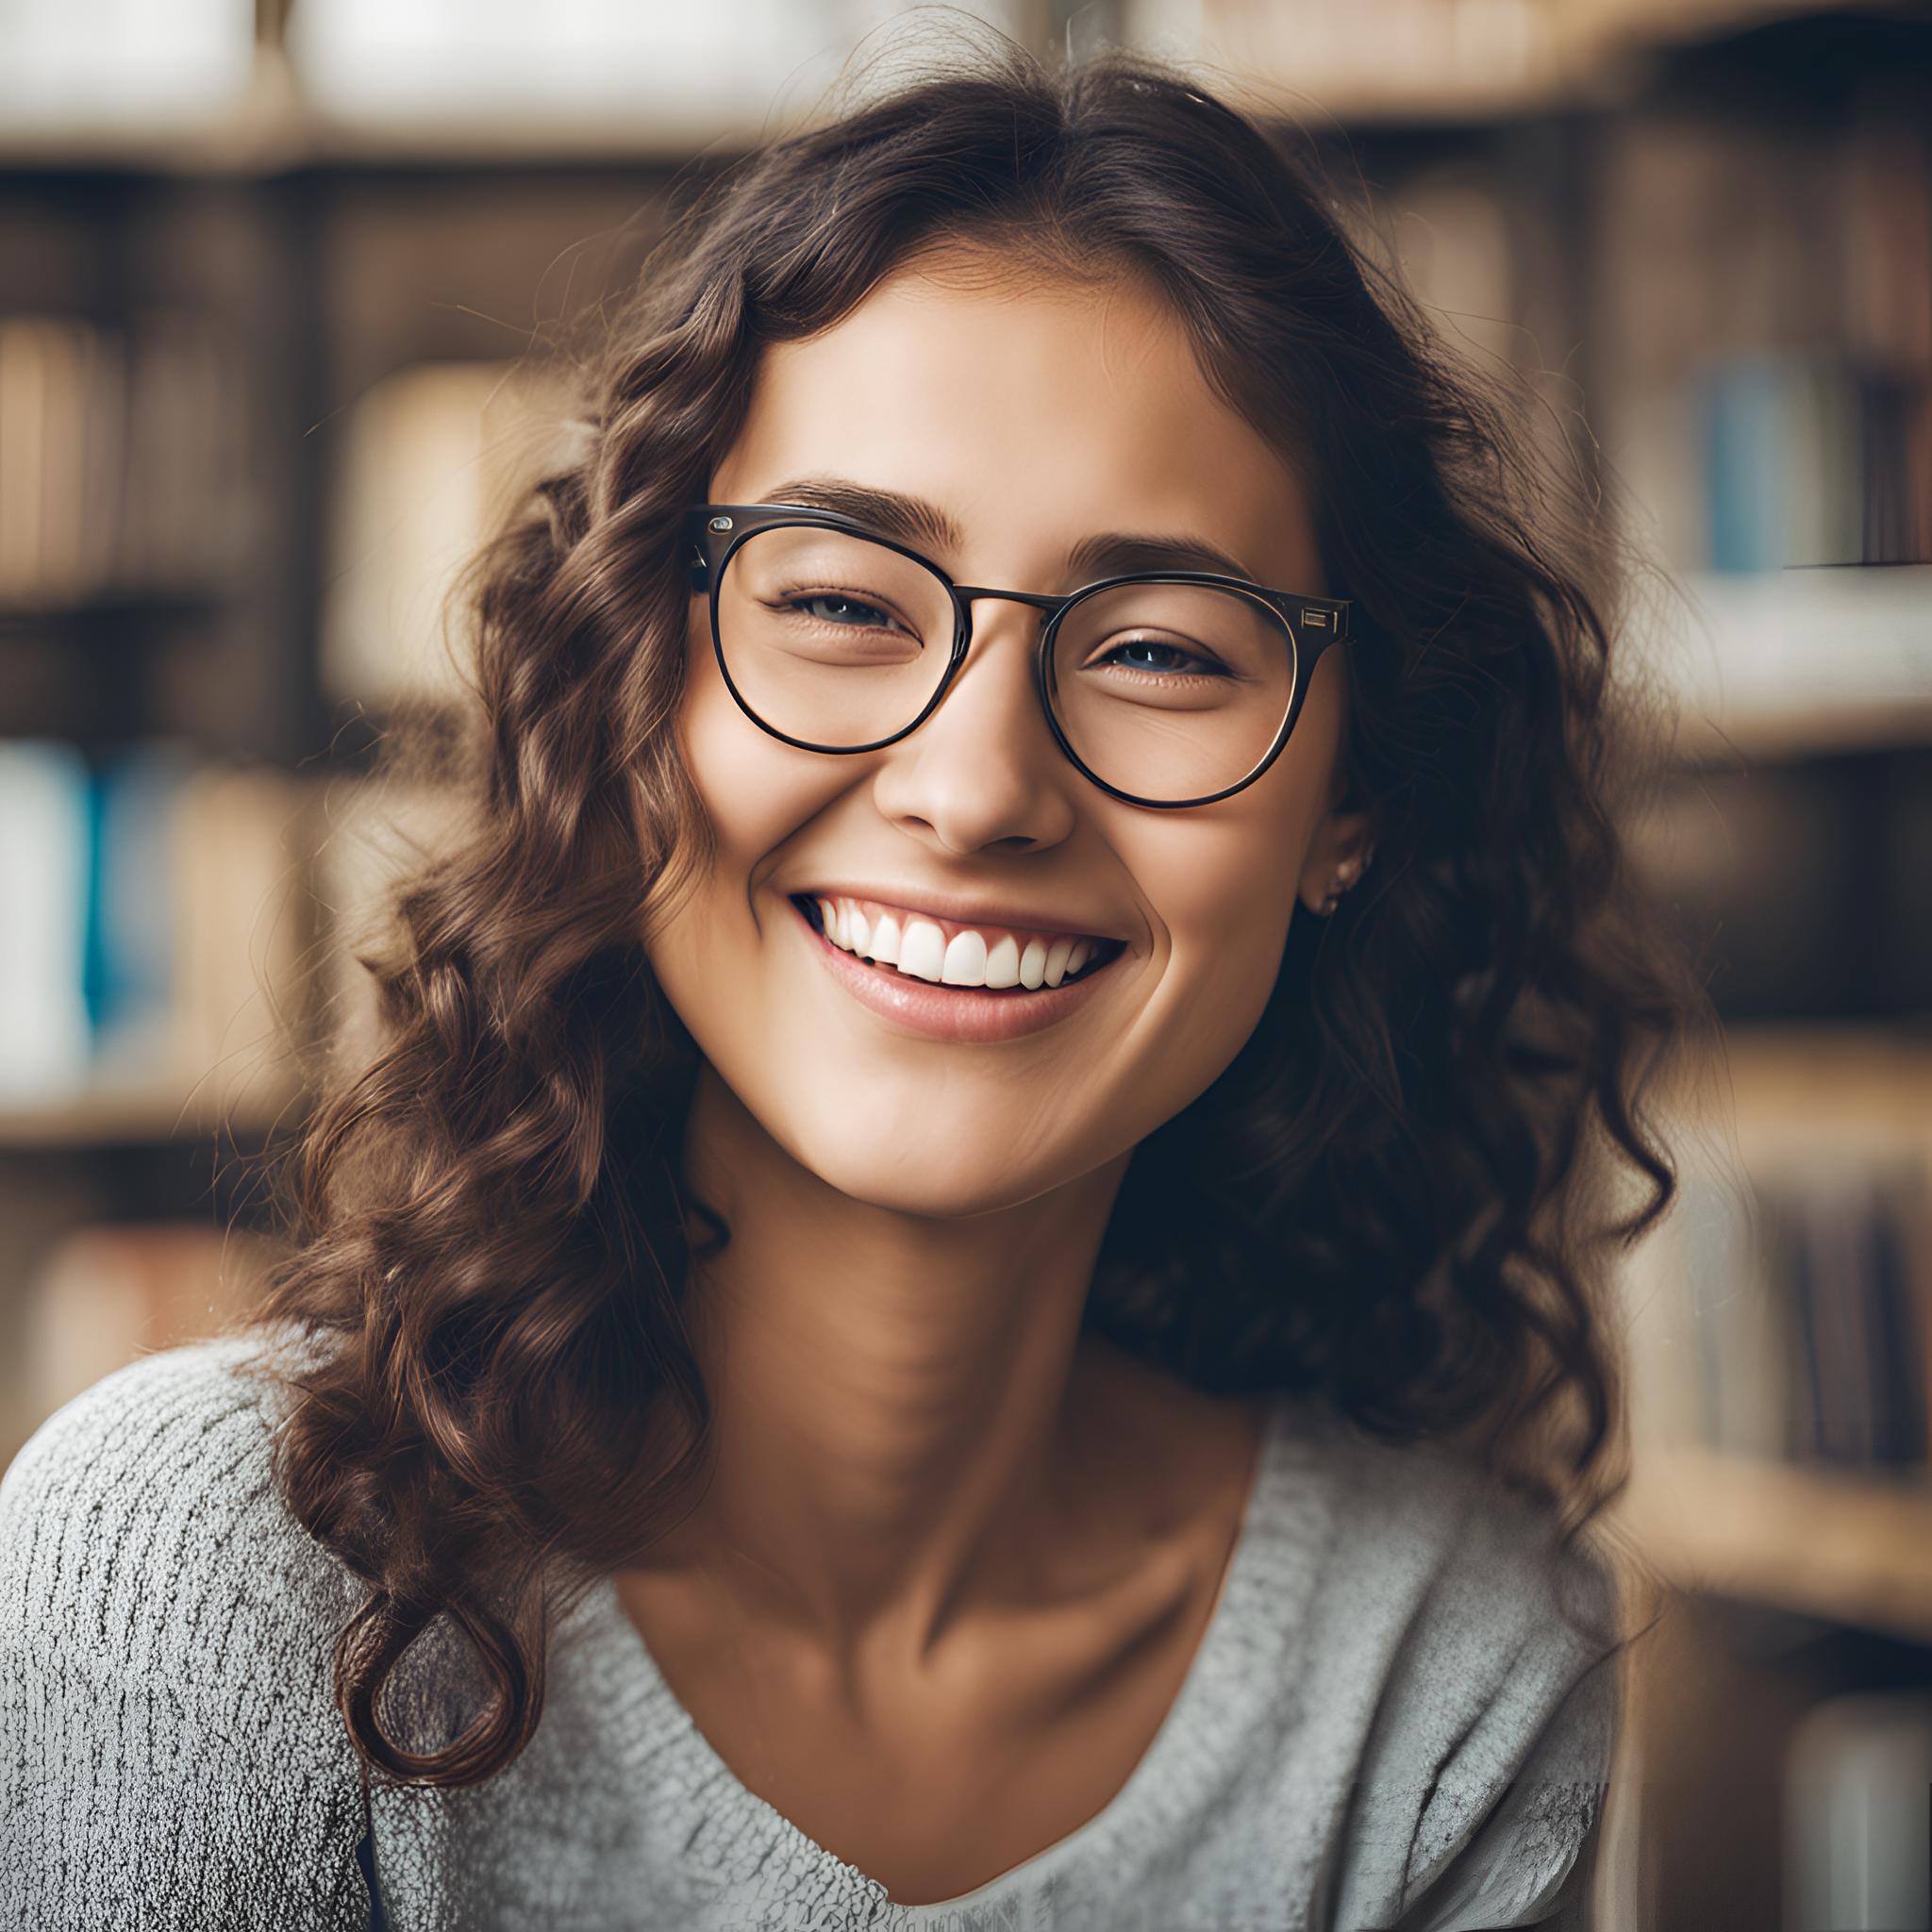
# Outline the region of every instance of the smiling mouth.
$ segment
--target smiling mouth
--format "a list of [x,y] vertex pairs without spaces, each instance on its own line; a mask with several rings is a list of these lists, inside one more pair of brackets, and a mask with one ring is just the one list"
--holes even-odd
[[1025,996],[1089,980],[1118,959],[1128,949],[1124,941],[1098,938],[1086,942],[1092,950],[1076,970],[1064,973],[1058,980],[1031,988],[1024,983],[994,988],[981,983],[955,983],[919,972],[908,972],[899,962],[875,960],[871,955],[843,946],[825,933],[819,898],[808,894],[791,894],[791,902],[812,930],[837,950],[862,962],[883,975],[947,992],[992,997]]

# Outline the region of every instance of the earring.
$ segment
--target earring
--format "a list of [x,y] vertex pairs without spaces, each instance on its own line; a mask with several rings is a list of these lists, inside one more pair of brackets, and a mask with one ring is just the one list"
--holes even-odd
[[1373,858],[1374,851],[1372,846],[1338,865],[1333,877],[1334,881],[1330,891],[1321,903],[1318,909],[1320,916],[1331,916],[1339,908],[1342,894],[1357,883]]

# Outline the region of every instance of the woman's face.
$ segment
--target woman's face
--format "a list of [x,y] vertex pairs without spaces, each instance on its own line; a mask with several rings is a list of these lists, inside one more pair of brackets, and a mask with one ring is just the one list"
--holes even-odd
[[[704,595],[691,597],[679,739],[717,834],[717,863],[647,946],[662,988],[717,1074],[776,1143],[831,1187],[872,1205],[943,1217],[1027,1201],[1118,1158],[1208,1087],[1248,1039],[1273,989],[1295,901],[1321,898],[1348,827],[1328,809],[1345,694],[1341,652],[1324,655],[1290,745],[1257,783],[1217,804],[1174,811],[1135,807],[1105,794],[1062,755],[1038,702],[1034,664],[1041,612],[1011,601],[977,601],[971,651],[938,708],[908,738],[866,755],[829,756],[787,746],[746,718],[721,679]],[[1186,534],[1230,554],[1255,582],[1324,593],[1307,508],[1293,474],[1254,429],[1208,391],[1179,324],[1139,288],[1051,286],[1026,275],[948,276],[931,265],[889,278],[842,322],[813,339],[766,352],[743,430],[712,476],[708,501],[753,504],[792,479],[833,479],[924,500],[956,526],[958,541],[916,544],[958,582],[1060,594],[1100,574],[1069,572],[1069,552],[1100,532]],[[1020,948],[1055,934],[1110,935],[1125,947],[1081,990],[967,991],[838,951],[808,924],[793,895],[894,908],[901,937],[924,909],[948,955],[961,924]]]

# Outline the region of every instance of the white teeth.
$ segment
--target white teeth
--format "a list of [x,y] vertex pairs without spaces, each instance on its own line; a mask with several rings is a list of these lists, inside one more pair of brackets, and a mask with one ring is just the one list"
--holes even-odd
[[900,958],[897,963],[900,972],[936,982],[942,978],[946,949],[945,938],[938,924],[915,918],[908,921],[902,936]]
[[987,949],[983,937],[975,931],[968,929],[959,932],[947,943],[943,958],[941,976],[942,983],[968,986],[984,984],[987,965]]
[[916,977],[953,986],[994,989],[1057,987],[1087,966],[1100,949],[1100,942],[1086,938],[1029,939],[1023,947],[1016,935],[1004,933],[989,946],[985,935],[972,927],[959,930],[949,942],[936,922],[908,916],[902,927],[896,915],[885,911],[871,919],[856,902],[816,898],[824,936],[843,950]]
[[984,984],[991,989],[1006,989],[1020,984],[1019,953],[1017,941],[1010,934],[1001,938],[987,956],[984,973]]

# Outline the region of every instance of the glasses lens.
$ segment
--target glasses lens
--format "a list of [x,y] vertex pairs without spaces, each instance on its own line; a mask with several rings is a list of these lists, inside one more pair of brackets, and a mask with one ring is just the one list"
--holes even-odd
[[[1241,783],[1265,758],[1285,723],[1296,678],[1292,633],[1274,609],[1244,593],[1159,580],[1120,586],[1081,598],[1061,618],[1048,669],[1050,699],[1068,742],[1093,775],[1135,798],[1177,802],[1210,795]],[[892,738],[919,718],[943,679],[953,642],[954,607],[946,588],[927,567],[882,543],[825,527],[781,525],[754,532],[730,556],[719,591],[719,637],[726,670],[742,701],[770,727],[810,745],[850,749]]]
[[1119,586],[1084,598],[1065,611],[1048,667],[1052,703],[1069,741],[1090,772],[1116,789],[1140,798],[1175,802],[1207,796],[1241,783],[1268,755],[1287,718],[1295,680],[1293,633],[1273,608],[1243,593],[1196,585],[1158,581]]
[[878,542],[825,528],[784,525],[757,531],[734,550],[722,577],[719,594],[719,640],[727,671],[741,698],[765,724],[793,739],[826,748],[853,748],[891,738],[917,719],[943,678],[954,638],[954,607],[945,586],[924,566]]

